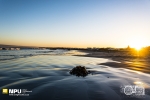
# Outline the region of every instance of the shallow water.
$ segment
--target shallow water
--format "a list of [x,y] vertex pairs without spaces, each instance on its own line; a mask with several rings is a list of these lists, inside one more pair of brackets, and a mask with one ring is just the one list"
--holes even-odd
[[[0,100],[129,100],[127,99],[134,100],[150,100],[150,75],[148,74],[143,73],[122,68],[112,68],[108,66],[100,65],[97,64],[101,63],[110,62],[110,60],[101,58],[97,58],[83,57],[66,55],[62,55],[56,54],[58,55],[40,55],[23,58],[7,60],[1,60],[0,63],[0,87],[1,89],[5,88],[12,89],[25,89],[33,91],[28,95],[30,96],[10,96],[7,94],[0,94]],[[136,85],[138,84],[142,85],[145,89],[145,95],[141,96],[128,96],[121,92],[121,86],[128,85]],[[89,69],[92,73],[85,77],[79,77],[68,74],[70,70],[77,65],[87,66],[86,67],[88,71]]]
[[7,60],[20,58],[24,58],[33,56],[42,55],[84,55],[87,53],[80,52],[76,50],[66,50],[60,49],[54,50],[46,49],[42,50],[34,49],[25,49],[21,50],[0,50],[0,60]]

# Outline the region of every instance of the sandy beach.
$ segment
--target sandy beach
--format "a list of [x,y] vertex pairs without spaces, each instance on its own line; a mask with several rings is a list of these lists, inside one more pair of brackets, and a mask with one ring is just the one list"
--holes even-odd
[[133,70],[142,72],[146,73],[150,73],[150,58],[141,57],[133,56],[128,56],[128,53],[116,52],[100,52],[96,51],[82,50],[82,52],[85,52],[89,54],[85,55],[79,55],[82,56],[89,57],[104,58],[116,61],[118,62],[112,62],[100,63],[100,65],[105,65],[110,67],[119,68],[125,68]]
[[[21,58],[6,60],[0,60],[0,86],[1,90],[5,88],[8,89],[26,89],[30,91],[29,96],[11,96],[8,94],[0,94],[0,100],[57,100],[138,100],[150,100],[150,75],[142,72],[126,69],[126,67],[121,67],[117,68],[109,67],[114,64],[107,65],[105,64],[114,63],[120,63],[107,58],[99,58],[89,57],[75,56],[60,54],[53,54],[52,55],[48,54],[49,55],[39,55]],[[144,95],[134,95],[126,95],[123,90],[126,85],[138,85],[144,87],[145,90]],[[90,71],[92,73],[85,77],[79,77],[72,75],[69,73],[71,69],[78,65],[85,66],[89,72]]]

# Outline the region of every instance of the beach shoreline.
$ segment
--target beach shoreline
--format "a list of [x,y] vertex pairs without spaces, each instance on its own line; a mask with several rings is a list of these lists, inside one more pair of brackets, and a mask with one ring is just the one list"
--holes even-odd
[[109,59],[114,61],[116,62],[109,62],[103,63],[99,63],[99,65],[103,65],[115,68],[125,68],[133,70],[142,72],[150,74],[150,58],[143,57],[133,56],[128,56],[124,53],[123,55],[123,53],[118,51],[119,52],[110,52],[100,51],[84,50],[79,50],[82,52],[89,53],[85,55],[75,55],[78,56],[89,57],[100,58],[104,58]]
[[[19,96],[15,96],[13,97],[8,94],[0,94],[0,100],[42,100],[43,98],[46,100],[130,100],[135,100],[139,98],[134,93],[130,97],[124,93],[126,92],[120,91],[126,86],[131,85],[137,85],[140,83],[146,90],[144,95],[139,100],[150,100],[150,85],[149,87],[150,82],[149,78],[150,78],[149,74],[142,73],[138,73],[132,70],[128,70],[124,68],[126,67],[115,68],[105,64],[111,64],[115,62],[108,57],[103,58],[85,57],[82,54],[75,51],[70,51],[62,52],[60,49],[55,55],[51,52],[46,55],[42,55],[34,56],[26,57],[14,60],[6,60],[0,61],[0,89],[25,89],[32,92],[26,94],[30,95],[25,97]],[[75,67],[80,65],[85,67],[91,73],[84,77],[82,76],[78,76],[70,74],[70,71]],[[72,54],[80,54],[80,56],[72,56]],[[17,52],[19,51],[14,51]],[[33,53],[35,52],[30,52]],[[84,55],[87,56],[89,55]]]

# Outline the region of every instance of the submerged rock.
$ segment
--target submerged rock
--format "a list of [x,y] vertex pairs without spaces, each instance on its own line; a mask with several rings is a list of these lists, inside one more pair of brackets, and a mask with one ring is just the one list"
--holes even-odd
[[88,75],[90,72],[89,70],[88,72],[84,66],[83,67],[81,66],[77,66],[73,68],[70,72],[70,74],[72,74],[78,76],[83,76],[83,77]]

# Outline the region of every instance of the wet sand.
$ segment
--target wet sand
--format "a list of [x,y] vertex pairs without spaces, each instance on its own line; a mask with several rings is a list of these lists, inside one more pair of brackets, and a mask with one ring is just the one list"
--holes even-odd
[[[41,55],[39,56],[35,56],[10,60],[6,60],[0,61],[0,89],[6,88],[9,89],[25,89],[33,91],[28,95],[30,96],[10,96],[6,94],[0,94],[0,100],[138,100],[150,100],[150,76],[149,74],[141,73],[123,68],[115,68],[103,65],[102,64],[109,62],[115,62],[109,59],[100,58],[72,56],[61,56],[57,55],[53,56],[47,55]],[[143,96],[128,96],[123,92],[121,87],[125,85],[142,85],[145,89],[145,95]],[[90,72],[92,73],[85,77],[79,77],[72,75],[70,75],[69,71],[74,67],[78,65],[85,66],[86,66],[87,70],[92,71]]]
[[99,63],[99,65],[105,65],[110,67],[119,68],[125,68],[133,70],[142,72],[147,73],[149,74],[150,72],[150,58],[147,58],[135,56],[127,56],[127,54],[126,53],[118,52],[103,52],[87,51],[81,51],[83,52],[90,53],[86,55],[79,55],[81,56],[90,57],[103,58],[110,59],[118,62],[113,62]]

